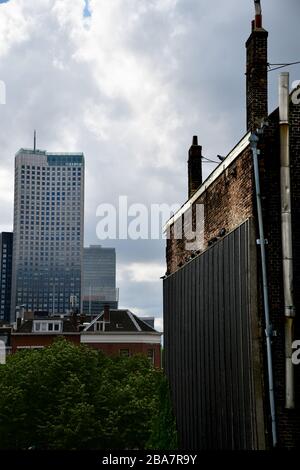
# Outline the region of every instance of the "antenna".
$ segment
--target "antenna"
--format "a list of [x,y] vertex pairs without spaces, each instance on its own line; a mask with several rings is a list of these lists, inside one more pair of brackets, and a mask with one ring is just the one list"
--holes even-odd
[[36,130],[34,130],[34,154],[36,151]]

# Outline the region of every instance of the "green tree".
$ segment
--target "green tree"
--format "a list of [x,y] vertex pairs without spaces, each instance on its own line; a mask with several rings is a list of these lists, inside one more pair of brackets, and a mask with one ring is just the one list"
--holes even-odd
[[44,449],[136,449],[155,448],[174,448],[175,425],[171,410],[169,395],[166,380],[162,372],[152,367],[147,358],[143,356],[137,356],[130,358],[108,357],[99,352],[84,346],[76,346],[64,340],[58,340],[50,347],[40,350],[21,351],[9,357],[6,365],[0,366],[0,449],[25,449],[29,448]]
[[147,448],[159,450],[176,450],[178,447],[178,441],[176,428],[176,424],[171,404],[169,387],[166,378],[162,377],[160,382],[157,396],[158,404],[158,414],[153,417],[150,439],[147,444]]

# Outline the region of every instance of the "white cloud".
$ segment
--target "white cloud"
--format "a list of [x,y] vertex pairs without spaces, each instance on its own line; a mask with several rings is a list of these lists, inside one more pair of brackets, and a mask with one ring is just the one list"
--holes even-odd
[[138,283],[157,282],[162,275],[165,271],[165,267],[164,263],[153,263],[149,262],[143,263],[135,263],[137,262],[126,265],[118,264],[118,273],[117,282],[123,282],[125,281]]
[[32,18],[25,15],[24,2],[15,0],[11,0],[9,3],[1,6],[0,15],[0,57],[3,57],[8,54],[12,47],[17,46],[28,39],[32,31],[34,22]]

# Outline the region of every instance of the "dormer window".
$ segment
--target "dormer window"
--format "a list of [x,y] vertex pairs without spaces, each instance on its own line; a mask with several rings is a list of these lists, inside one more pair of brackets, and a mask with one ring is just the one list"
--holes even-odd
[[41,332],[46,333],[48,332],[53,333],[58,333],[62,331],[62,322],[60,321],[51,321],[41,320],[39,321],[34,321],[33,326],[33,332]]

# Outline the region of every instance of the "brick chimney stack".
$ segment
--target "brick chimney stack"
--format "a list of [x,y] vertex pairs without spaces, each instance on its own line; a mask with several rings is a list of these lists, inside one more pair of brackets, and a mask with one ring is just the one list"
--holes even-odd
[[188,196],[190,199],[197,190],[202,183],[202,147],[198,143],[198,137],[194,135],[192,145],[189,150],[188,167]]
[[255,20],[252,21],[252,32],[246,44],[247,54],[247,66],[246,70],[247,94],[247,130],[252,131],[259,127],[262,120],[267,118],[268,114],[268,33],[262,26],[262,13],[260,0],[254,0],[255,4]]

